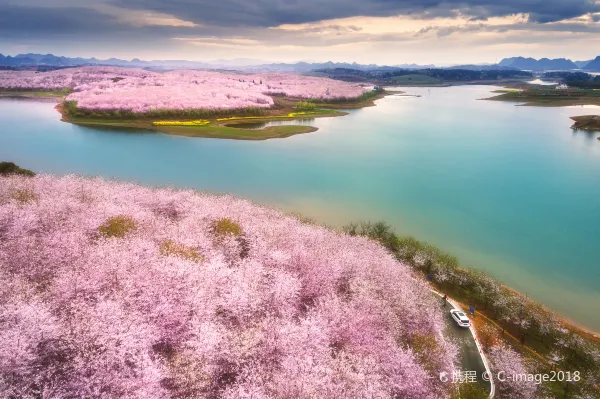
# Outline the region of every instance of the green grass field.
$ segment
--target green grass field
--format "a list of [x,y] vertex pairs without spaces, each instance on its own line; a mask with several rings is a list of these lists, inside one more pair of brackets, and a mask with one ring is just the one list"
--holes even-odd
[[397,84],[416,85],[422,85],[441,84],[444,82],[440,79],[434,78],[426,75],[418,74],[412,74],[408,75],[395,76],[391,79]]

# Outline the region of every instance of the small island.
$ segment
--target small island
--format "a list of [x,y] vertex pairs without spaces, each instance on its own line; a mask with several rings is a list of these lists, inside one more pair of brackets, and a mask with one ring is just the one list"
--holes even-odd
[[83,126],[139,130],[148,130],[178,136],[246,140],[264,140],[276,138],[284,138],[299,134],[314,132],[318,130],[315,126],[300,124],[285,124],[268,126],[268,122],[287,121],[300,121],[311,120],[315,118],[343,116],[349,114],[338,109],[352,109],[373,106],[375,100],[382,98],[390,93],[380,89],[367,92],[353,101],[321,102],[304,101],[300,98],[286,97],[275,97],[273,109],[256,108],[232,110],[210,110],[202,109],[192,110],[180,116],[178,112],[161,111],[137,114],[108,112],[104,113],[92,112],[78,108],[76,102],[64,101],[55,108],[61,113],[63,121]]
[[[374,101],[389,94],[379,86],[346,82],[320,77],[275,73],[247,74],[189,70],[175,70],[160,72],[139,69],[112,67],[79,67],[46,72],[18,71],[5,71],[0,80],[0,97],[47,99],[60,102],[56,108],[61,114],[63,121],[83,126],[151,131],[180,136],[248,140],[262,140],[287,137],[316,131],[316,127],[305,124],[294,124],[293,121],[347,115],[339,109],[361,108],[374,105]],[[271,125],[270,122],[284,122]]]

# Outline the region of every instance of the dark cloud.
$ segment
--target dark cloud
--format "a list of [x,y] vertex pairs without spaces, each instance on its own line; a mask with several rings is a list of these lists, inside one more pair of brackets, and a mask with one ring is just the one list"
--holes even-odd
[[[593,33],[598,31],[598,25],[555,22],[600,11],[600,7],[592,0],[466,0],[462,1],[422,0],[118,0],[79,0],[75,2],[67,0],[0,0],[0,44],[24,42],[43,42],[53,38],[62,43],[101,43],[106,46],[139,48],[143,45],[166,48],[191,42],[218,44],[220,38],[252,39],[270,45],[292,44],[319,47],[358,42],[410,41],[420,36],[434,35],[444,37],[463,32],[487,31],[500,32],[525,30],[586,32]],[[462,16],[470,20],[470,24],[452,27],[440,26],[429,26],[418,32],[371,34],[361,31],[360,27],[332,23],[305,26],[298,30],[263,29],[285,24],[308,23],[354,16],[389,16],[406,15],[425,20],[441,17]],[[158,12],[160,18],[173,17],[198,24],[196,27],[135,25],[135,17]],[[530,15],[528,22],[499,26],[488,26],[483,23],[490,18],[525,13]],[[131,19],[123,18],[129,11]],[[172,41],[172,37],[185,40]],[[522,40],[527,40],[528,34]]]
[[67,9],[55,8],[38,8],[9,5],[3,5],[0,1],[0,36],[7,37],[25,35],[32,37],[48,35],[61,35],[77,33],[84,35],[102,34],[124,28],[114,18],[106,16],[88,8],[76,7]]
[[600,6],[593,0],[466,0],[462,1],[422,0],[245,0],[169,0],[114,0],[121,7],[136,9],[147,9],[174,15],[182,19],[207,24],[218,24],[236,26],[240,25],[262,27],[269,27],[288,24],[314,22],[329,19],[357,16],[367,16],[412,15],[425,19],[441,16],[464,15],[477,19],[525,13],[530,14],[530,22],[544,23],[564,20],[600,10]]

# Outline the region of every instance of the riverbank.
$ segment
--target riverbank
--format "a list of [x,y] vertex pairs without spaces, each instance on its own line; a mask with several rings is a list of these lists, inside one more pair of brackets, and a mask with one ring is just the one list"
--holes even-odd
[[[593,377],[600,372],[600,337],[598,333],[583,328],[515,290],[504,285],[487,274],[478,270],[463,268],[455,257],[442,251],[428,243],[419,241],[412,237],[400,237],[384,222],[371,223],[363,222],[347,225],[343,230],[351,235],[364,236],[379,242],[401,261],[408,263],[418,273],[428,280],[435,289],[462,303],[466,309],[473,307],[475,321],[482,316],[497,328],[488,336],[489,340],[480,338],[480,341],[514,340],[513,344],[520,352],[536,362],[536,369],[547,372],[560,370],[565,371],[578,370],[582,376],[579,386],[571,387],[561,381],[550,381],[545,387],[551,397],[557,397],[564,389],[576,391],[582,395],[588,394],[595,395],[600,394],[600,388]],[[479,328],[477,333],[486,333]]]
[[586,115],[584,116],[576,116],[569,118],[576,122],[570,127],[577,130],[596,131],[600,131],[600,115]]
[[276,138],[284,138],[299,134],[314,132],[319,128],[303,125],[292,125],[268,126],[262,129],[255,129],[235,128],[236,124],[245,124],[251,121],[257,123],[267,123],[275,121],[291,121],[311,118],[343,116],[348,113],[332,110],[318,110],[294,116],[284,115],[279,115],[248,117],[215,118],[203,120],[208,123],[193,124],[194,119],[162,120],[158,121],[154,119],[143,118],[130,120],[99,118],[85,118],[72,116],[65,112],[63,107],[60,103],[56,108],[62,115],[62,121],[82,126],[92,127],[154,131],[160,133],[179,136],[247,140],[264,140]]
[[600,91],[591,89],[558,89],[552,86],[539,87],[539,85],[523,84],[517,84],[515,85],[503,85],[503,89],[495,91],[499,95],[481,99],[484,100],[501,101],[517,103],[521,106],[562,107],[567,106],[594,105],[600,105]]
[[69,87],[68,89],[56,90],[10,90],[0,89],[0,98],[32,99],[33,100],[45,100],[49,101],[62,102],[71,91]]
[[96,116],[81,116],[75,111],[71,111],[63,102],[55,107],[62,116],[62,121],[82,126],[153,131],[166,134],[189,137],[230,139],[241,140],[265,140],[277,138],[286,138],[294,135],[314,132],[319,129],[313,126],[291,124],[248,129],[244,127],[248,122],[260,124],[281,121],[293,121],[327,117],[335,117],[348,115],[340,109],[356,109],[374,106],[375,101],[391,94],[382,89],[377,92],[357,101],[323,102],[317,101],[311,105],[310,110],[297,109],[297,105],[306,99],[287,97],[275,97],[275,105],[274,109],[265,110],[265,115],[253,115],[229,113],[221,115],[217,114],[205,119],[189,118],[160,118],[143,115],[132,119],[117,118],[109,115],[100,117]]
[[50,102],[59,103],[63,101],[64,97],[63,95],[59,95],[55,93],[45,92],[0,92],[0,98],[17,99],[30,100]]

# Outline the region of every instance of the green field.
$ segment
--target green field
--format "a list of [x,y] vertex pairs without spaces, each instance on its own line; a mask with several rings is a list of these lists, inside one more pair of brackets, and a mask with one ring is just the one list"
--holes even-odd
[[440,79],[434,78],[426,75],[418,74],[412,74],[406,75],[396,76],[391,78],[396,84],[417,85],[424,85],[441,84],[444,82]]

